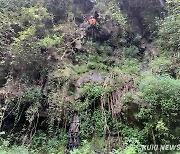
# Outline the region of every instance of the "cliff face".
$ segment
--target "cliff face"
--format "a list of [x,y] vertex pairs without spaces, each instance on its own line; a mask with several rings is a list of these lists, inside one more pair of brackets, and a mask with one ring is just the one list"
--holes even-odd
[[[179,122],[172,119],[178,119],[179,86],[178,77],[178,70],[179,62],[178,58],[169,52],[163,52],[152,43],[158,35],[158,28],[156,22],[164,16],[163,12],[165,5],[163,0],[126,0],[120,1],[64,0],[60,1],[56,0],[47,0],[37,2],[33,0],[23,4],[24,1],[19,0],[14,3],[12,2],[6,5],[0,1],[0,6],[4,6],[0,12],[2,20],[0,23],[0,40],[0,51],[0,124],[2,131],[10,132],[14,135],[18,136],[20,131],[25,137],[23,139],[19,138],[11,138],[12,143],[20,143],[27,145],[32,143],[38,151],[45,143],[51,147],[51,137],[56,145],[62,145],[61,151],[64,151],[68,139],[67,149],[71,149],[78,146],[78,138],[81,144],[81,141],[87,140],[96,144],[96,140],[103,140],[102,145],[90,146],[90,149],[108,152],[121,147],[120,151],[124,151],[126,143],[131,143],[130,149],[135,146],[134,151],[141,150],[135,145],[148,144],[160,144],[164,142],[160,137],[169,142],[167,134],[175,135],[178,129],[175,125]],[[92,14],[97,20],[96,28],[88,27],[87,21]],[[173,137],[173,142],[177,141],[179,137]],[[174,130],[170,132],[172,125]],[[69,137],[66,136],[69,130]],[[48,151],[45,147],[45,153]],[[172,87],[171,91],[168,87]],[[74,147],[71,143],[75,143]]]
[[73,9],[76,9],[80,11],[84,14],[86,14],[92,11],[94,4],[92,1],[88,0],[75,0],[73,1],[74,7]]
[[[106,75],[102,75],[98,70],[96,73],[96,61],[93,61],[93,57],[91,58],[94,51],[101,55],[105,52],[109,57],[103,60],[101,59],[97,62],[102,62],[103,67],[107,67],[117,65],[121,62],[121,56],[117,48],[124,46],[129,46],[132,42],[141,50],[140,42],[136,44],[133,39],[138,34],[142,37],[148,37],[150,34],[148,27],[153,22],[154,18],[162,9],[162,5],[163,1],[138,1],[140,0],[132,1],[124,1],[118,6],[114,7],[115,1],[114,3],[108,2],[105,3],[86,0],[74,0],[66,2],[53,1],[51,4],[48,0],[44,5],[48,11],[54,14],[53,19],[56,24],[60,22],[60,28],[58,27],[53,33],[56,35],[63,35],[63,39],[59,44],[65,52],[63,53],[58,52],[58,40],[55,46],[47,47],[41,46],[40,51],[42,53],[35,53],[38,61],[34,62],[40,67],[36,70],[30,71],[32,62],[22,61],[25,64],[26,68],[15,65],[10,66],[6,63],[13,61],[13,55],[11,52],[8,56],[4,56],[5,60],[4,67],[1,67],[1,88],[7,82],[7,88],[8,86],[7,77],[10,72],[8,68],[12,69],[12,75],[14,78],[20,78],[24,71],[31,76],[30,83],[36,84],[41,86],[42,96],[49,98],[49,85],[53,82],[57,82],[58,78],[62,78],[62,80],[66,80],[67,84],[71,83],[70,85],[66,85],[66,82],[60,83],[60,85],[56,85],[57,91],[64,90],[63,86],[67,86],[66,93],[73,87],[74,96],[69,96],[65,94],[62,96],[62,101],[68,100],[72,103],[75,101],[76,97],[80,98],[79,88],[83,87],[77,87],[79,81],[82,80],[83,85],[88,82],[97,83],[94,79],[95,74],[99,74],[97,78],[101,78],[101,84],[109,74],[108,70]],[[51,33],[53,26],[52,18],[50,15],[46,20],[42,20],[39,18],[35,18],[41,13],[35,13],[40,10],[35,9],[34,14],[37,14],[29,17],[29,23],[23,22],[23,24],[17,24],[14,28],[14,23],[10,24],[10,28],[14,30],[16,40],[22,34],[22,38],[28,35],[26,31],[22,32],[34,24],[35,30],[34,36],[39,38],[45,38],[46,32],[49,28],[49,33]],[[80,24],[87,21],[90,15],[97,15],[97,25],[94,36],[88,32],[83,32],[83,39],[79,41],[78,37],[81,35]],[[79,70],[75,70],[70,65],[86,65],[87,68],[81,74]],[[118,8],[122,8],[122,13],[128,16],[126,20],[120,13]],[[40,71],[46,67],[51,68],[44,74]],[[29,56],[27,51],[26,59],[34,58],[33,55]],[[37,26],[38,21],[43,23],[41,28]],[[14,93],[13,87],[6,93]],[[19,56],[15,61],[21,62],[21,58]],[[13,36],[7,35],[6,39],[9,39]],[[54,38],[47,40],[48,42],[53,41]],[[8,45],[13,44],[13,38]],[[32,38],[31,42],[38,39],[36,38]],[[33,49],[26,46],[29,51]],[[85,38],[88,43],[83,43]],[[88,63],[90,57],[92,61]],[[29,12],[34,10],[27,9]],[[20,20],[24,20],[23,16]],[[79,55],[80,59],[76,59]],[[80,77],[78,77],[78,73],[80,73]],[[16,83],[12,79],[13,84]],[[147,46],[147,41],[144,45]],[[61,8],[57,8],[61,5]],[[88,41],[92,39],[92,42]],[[24,49],[24,46],[20,47]],[[16,80],[17,83],[19,79]],[[95,54],[95,58],[97,58]]]
[[[133,1],[125,0],[122,3],[122,8],[124,12],[128,14],[129,20],[134,33],[138,34],[143,37],[149,37],[150,35],[150,31],[149,27],[153,28],[153,26],[155,26],[155,18],[162,18],[162,13],[165,6],[165,2],[162,0],[144,0],[146,1],[137,0]],[[154,30],[152,29],[151,29],[152,31]]]
[[[125,0],[120,3],[117,3],[119,8],[121,8],[122,11],[125,16],[127,16],[129,26],[132,31],[135,35],[137,34],[143,37],[148,38],[155,29],[155,18],[161,18],[163,17],[163,13],[162,13],[165,6],[165,2],[162,0],[157,0],[143,1],[139,0],[131,1]],[[106,11],[112,6],[108,5],[111,3],[106,2],[106,5],[100,2],[83,1],[77,0],[78,1],[74,1],[74,8],[73,12],[77,12],[77,10],[81,12],[82,14],[81,19],[77,19],[79,18],[76,19],[83,23],[83,19],[87,20],[89,16],[97,12],[105,15],[107,19],[112,17],[110,17],[110,13],[113,13]],[[101,32],[106,36],[107,36],[112,32],[116,33],[118,37],[117,27],[113,27],[112,24],[115,25],[117,21],[110,21],[105,25],[103,25],[103,22],[101,18],[101,22],[100,26],[102,27],[98,30],[102,30],[104,28],[105,32]],[[108,12],[107,14],[105,13]]]
[[[154,11],[158,12],[162,9],[158,1],[149,1],[145,2],[139,1],[125,1],[118,7],[122,7],[123,13],[128,15],[127,20],[129,24],[123,23],[126,20],[121,17],[122,23],[119,24],[116,18],[118,12],[117,7],[112,6],[113,3],[109,2],[104,3],[100,3],[84,0],[74,0],[69,3],[73,6],[68,6],[67,2],[62,2],[54,1],[51,3],[44,3],[48,10],[54,14],[54,19],[55,23],[61,22],[61,18],[65,26],[60,28],[56,33],[59,34],[63,33],[63,40],[60,44],[66,48],[64,54],[57,52],[57,48],[52,47],[48,48],[41,48],[42,55],[39,55],[42,63],[38,66],[45,67],[49,67],[43,62],[47,59],[50,65],[54,65],[51,69],[48,74],[44,75],[38,70],[30,73],[35,81],[31,81],[41,85],[42,96],[48,99],[49,97],[55,97],[52,104],[56,105],[60,98],[62,102],[68,102],[72,104],[83,96],[80,94],[80,90],[85,84],[89,82],[93,84],[98,83],[103,83],[110,74],[108,71],[106,75],[101,75],[101,72],[96,70],[97,69],[93,61],[87,64],[86,60],[88,60],[96,49],[99,54],[103,54],[103,52],[107,52],[109,58],[105,60],[102,60],[104,67],[108,67],[105,65],[117,65],[121,60],[118,52],[113,52],[119,47],[130,44],[134,36],[138,34],[143,37],[148,37],[147,33],[149,33],[147,26],[148,23],[145,23],[146,16],[155,17]],[[97,27],[95,32],[95,36],[89,35],[87,39],[92,39],[93,42],[83,44],[82,39],[80,42],[76,41],[80,34],[79,29],[80,24],[87,21],[90,15],[97,15]],[[52,82],[56,83],[59,78],[66,81],[55,85],[56,92],[50,96],[49,85],[50,87]],[[78,77],[79,70],[74,70],[71,65],[79,65],[79,67],[86,65],[87,69],[80,73],[80,77]],[[7,68],[4,68],[2,76],[2,86],[6,81],[5,77],[7,76],[8,72]],[[7,93],[11,93],[13,96],[17,95],[16,89],[12,87],[11,89],[7,90]],[[16,73],[22,71],[21,73],[23,74],[24,69],[14,67],[14,78]],[[17,33],[26,28],[19,25]],[[46,22],[46,28],[52,28],[52,26],[47,26],[53,23],[51,22]],[[85,61],[77,60],[77,56],[83,57]],[[12,84],[17,85],[14,83],[21,82],[12,80]],[[56,7],[61,5],[64,6],[59,9]],[[43,32],[41,37],[44,38],[45,31]],[[84,33],[83,37],[87,37],[88,34]],[[7,81],[6,89],[10,85]],[[40,33],[36,32],[35,35],[39,35]],[[80,81],[82,86],[78,86]],[[68,94],[70,89],[71,95]],[[41,112],[43,117],[44,113],[45,112]],[[38,30],[42,32],[42,28]],[[79,47],[77,48],[78,44],[79,42]]]

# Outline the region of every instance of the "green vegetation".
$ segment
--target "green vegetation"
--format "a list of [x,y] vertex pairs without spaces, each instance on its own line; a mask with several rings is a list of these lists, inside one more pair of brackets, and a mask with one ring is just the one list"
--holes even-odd
[[[62,154],[67,152],[72,130],[76,130],[72,125],[72,120],[79,120],[80,124],[77,130],[78,146],[69,154],[94,154],[98,152],[113,154],[144,154],[149,152],[164,153],[176,153],[178,149],[164,151],[144,150],[142,145],[180,145],[180,135],[180,52],[180,29],[180,0],[167,0],[165,5],[147,0],[142,1],[138,0],[115,1],[99,0],[95,1],[85,0],[6,0],[0,0],[0,7],[0,154]],[[92,13],[97,19],[96,29],[80,29],[80,25],[89,18]]]
[[179,37],[180,33],[179,29],[180,23],[180,6],[179,1],[175,2],[177,1],[168,0],[167,4],[168,6],[168,15],[162,20],[158,21],[159,30],[158,33],[159,39],[157,41],[158,45],[162,47],[162,48],[167,50],[167,49],[175,51],[179,51],[180,47],[180,43],[179,45],[180,39]]
[[50,48],[57,44],[58,43],[59,43],[62,38],[63,37],[59,37],[55,35],[52,37],[54,38],[46,37],[44,39],[40,40],[40,45],[45,48]]

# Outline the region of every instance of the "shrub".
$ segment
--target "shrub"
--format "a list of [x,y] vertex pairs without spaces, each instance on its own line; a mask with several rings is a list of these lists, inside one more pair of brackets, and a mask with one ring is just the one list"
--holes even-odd
[[171,60],[164,57],[160,57],[155,59],[151,62],[152,71],[155,73],[164,74],[168,72],[170,68],[170,67],[172,64]]
[[94,124],[94,128],[95,136],[103,136],[104,132],[104,125],[105,123],[103,118],[101,109],[100,108],[94,111],[92,116],[92,120]]
[[81,122],[80,129],[80,133],[79,135],[81,140],[88,139],[92,137],[93,131],[93,123],[91,117],[91,112],[90,110],[86,110],[88,111],[81,112],[80,116]]
[[180,84],[179,80],[177,80],[173,79],[168,76],[159,76],[157,77],[153,76],[149,76],[142,80],[139,86],[139,90],[143,93],[143,98],[144,102],[148,102],[150,104],[151,108],[156,108],[160,109],[161,108],[162,113],[166,115],[174,115],[178,110],[180,106],[179,101],[180,103],[180,93],[179,95],[180,88]]
[[84,97],[85,95],[87,99],[88,98],[92,100],[94,100],[98,99],[101,95],[103,91],[103,89],[101,85],[96,85],[98,84],[94,85],[90,83],[88,83],[84,85],[82,90],[82,94]]
[[159,30],[158,33],[158,38],[156,42],[156,45],[157,43],[159,47],[160,46],[164,49],[169,49],[173,51],[179,51],[180,47],[180,33],[179,29],[180,25],[180,2],[178,1],[174,1],[170,0],[166,3],[168,4],[168,9],[167,7],[168,12],[167,16],[162,20],[160,22],[158,21]]
[[138,74],[140,71],[140,66],[138,62],[138,60],[134,59],[126,59],[124,62],[123,66],[122,64],[122,70],[127,73],[132,74]]
[[90,144],[90,142],[89,144],[87,140],[84,140],[82,145],[83,146],[70,152],[70,154],[87,154],[88,153],[95,154],[95,153]]
[[41,131],[38,131],[36,135],[34,137],[32,141],[32,144],[31,149],[33,152],[34,153],[46,153],[50,154],[55,153],[60,153],[64,151],[67,140],[67,135],[63,130],[59,130],[57,134],[55,135],[57,136],[53,136],[49,137],[48,135]]
[[150,133],[153,129],[155,130],[156,128],[156,132],[155,136],[157,137],[158,142],[163,143],[167,143],[170,141],[174,142],[179,139],[179,136],[174,136],[175,131],[174,131],[172,127],[173,125],[175,130],[178,126],[175,124],[180,120],[176,117],[178,117],[180,106],[180,84],[179,80],[177,80],[173,79],[168,76],[155,76],[149,75],[145,77],[144,78],[144,79],[140,81],[139,90],[142,94],[141,96],[142,102],[147,103],[149,104],[146,108],[142,107],[136,116],[140,121],[140,119],[144,121],[145,121],[144,124],[149,131]]
[[88,62],[87,64],[89,69],[92,70],[101,70],[102,71],[107,70],[108,67],[104,64],[104,62],[105,58],[101,56],[96,53],[95,53],[89,57]]
[[135,58],[136,57],[138,52],[139,52],[138,48],[134,46],[130,46],[129,48],[124,47],[123,49],[122,47],[122,53],[125,58]]
[[60,42],[62,39],[62,37],[54,35],[52,38],[48,36],[49,37],[45,37],[45,38],[40,40],[40,46],[44,47],[45,48],[50,48],[58,43],[60,43]]

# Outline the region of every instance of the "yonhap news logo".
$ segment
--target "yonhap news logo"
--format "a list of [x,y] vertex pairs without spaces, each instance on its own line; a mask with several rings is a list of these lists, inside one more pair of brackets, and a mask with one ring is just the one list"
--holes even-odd
[[180,144],[176,145],[142,145],[142,149],[145,151],[180,151]]

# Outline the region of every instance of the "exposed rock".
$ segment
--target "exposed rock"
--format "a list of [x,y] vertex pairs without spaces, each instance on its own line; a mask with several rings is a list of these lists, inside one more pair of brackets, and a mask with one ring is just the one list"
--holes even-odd
[[74,2],[75,8],[76,8],[82,12],[84,14],[88,13],[89,12],[93,9],[93,2],[89,0],[74,0]]
[[160,17],[162,16],[161,13],[164,7],[164,0],[132,0],[123,0],[123,4],[122,7],[124,12],[128,14],[129,21],[131,25],[132,30],[134,33],[144,37],[148,37],[149,33],[147,25],[146,25],[148,21],[147,20],[149,16],[150,13],[151,15],[151,19],[152,21],[152,17]]
[[82,41],[79,39],[78,38],[75,42],[75,48],[77,49],[81,49],[82,47]]
[[5,100],[9,101],[10,99],[11,101],[11,98],[18,96],[24,93],[24,90],[20,84],[21,83],[17,80],[13,79],[14,80],[8,80],[6,84],[3,88],[0,88],[0,110]]
[[159,49],[155,47],[145,39],[143,38],[141,41],[141,48],[145,49],[144,54],[145,52],[145,56],[149,55],[149,54],[154,57],[156,57],[160,52],[160,50]]
[[77,80],[77,87],[79,87],[79,88],[83,86],[83,84],[89,81],[90,82],[95,83],[102,82],[102,77],[99,71],[97,71],[95,72],[89,73],[83,76]]

